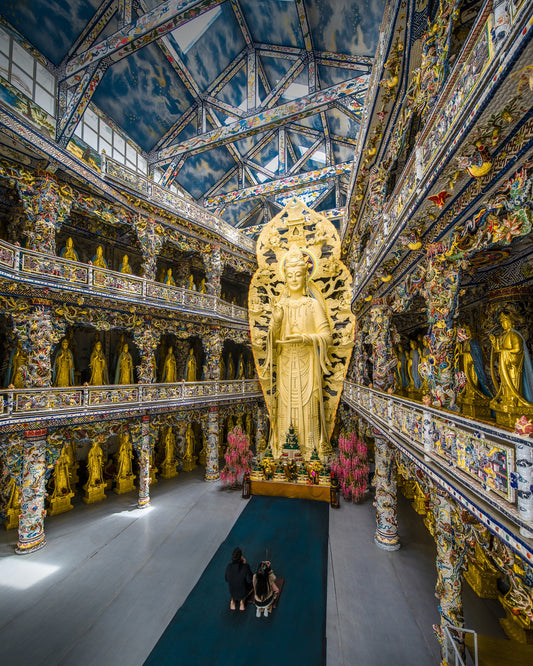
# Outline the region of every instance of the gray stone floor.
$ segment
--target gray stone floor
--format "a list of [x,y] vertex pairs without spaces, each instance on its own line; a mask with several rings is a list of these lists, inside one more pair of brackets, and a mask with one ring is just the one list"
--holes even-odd
[[[105,503],[89,506],[78,503],[73,511],[46,520],[47,547],[26,557],[12,554],[17,533],[0,531],[0,662],[3,666],[52,665],[77,666],[132,666],[141,665],[178,608],[182,604],[246,504],[237,492],[224,491],[218,484],[204,483],[199,470],[168,481],[160,480],[152,489],[152,506],[144,510],[136,509],[134,495],[117,496],[110,492]],[[373,544],[374,510],[370,501],[358,506],[343,504],[341,510],[330,510],[330,541],[327,624],[328,666],[438,664],[438,648],[430,624],[438,621],[437,604],[433,595],[435,580],[434,545],[416,513],[400,498],[400,530],[403,548],[393,554],[382,551]],[[502,635],[497,624],[498,604],[482,602],[465,587],[466,624],[488,635]],[[186,656],[178,661],[186,665]]]

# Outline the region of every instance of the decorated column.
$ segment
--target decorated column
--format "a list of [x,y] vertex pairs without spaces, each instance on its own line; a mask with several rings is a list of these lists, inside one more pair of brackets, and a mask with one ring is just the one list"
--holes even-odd
[[73,193],[67,185],[60,186],[55,176],[46,172],[32,174],[21,172],[21,177],[16,179],[16,186],[27,217],[27,223],[24,228],[23,232],[28,241],[29,249],[56,255],[56,233],[70,213],[73,197]]
[[132,442],[137,454],[139,463],[138,508],[144,508],[150,506],[150,461],[154,445],[154,439],[150,424],[150,416],[146,414],[142,416],[142,421],[140,427],[137,424],[131,428],[134,434],[132,436]]
[[206,471],[205,478],[208,481],[214,481],[219,479],[219,460],[218,451],[219,439],[218,406],[211,406],[209,409],[208,421],[207,450]]
[[52,378],[51,357],[52,351],[64,335],[66,330],[66,322],[53,316],[52,311],[52,302],[44,299],[32,299],[32,305],[28,308],[28,303],[17,302],[13,309],[7,308],[11,316],[15,333],[22,344],[23,349],[27,356],[27,363],[25,369],[25,383],[27,388],[50,387]]
[[517,487],[517,505],[519,516],[525,524],[520,527],[520,533],[527,538],[533,538],[533,448],[530,437],[529,432],[533,427],[530,420],[524,417],[517,421],[515,431],[524,436],[524,441],[515,442],[516,467]]
[[155,354],[161,338],[161,332],[152,327],[151,318],[145,317],[142,327],[135,327],[133,331],[133,336],[140,353],[140,363],[137,367],[138,377],[140,382],[146,384],[155,383],[157,375],[157,367]]
[[421,364],[420,371],[427,380],[433,404],[440,407],[455,410],[458,391],[462,388],[456,375],[454,356],[456,341],[456,333],[453,322],[456,311],[461,277],[460,265],[446,258],[448,247],[440,243],[429,245],[427,251],[427,268],[422,289],[422,294],[426,302],[427,315],[429,330],[425,338],[428,344],[429,352],[427,359]]
[[46,542],[44,530],[45,504],[46,453],[47,437],[47,429],[25,431],[25,443],[23,457],[20,496],[20,512],[18,532],[18,541],[16,551],[19,555],[35,551],[45,546]]
[[211,331],[208,335],[203,337],[202,341],[205,357],[205,372],[204,381],[214,381],[224,378],[220,376],[221,366],[221,356],[223,344],[220,329],[216,328]]
[[138,239],[141,246],[143,257],[143,277],[150,280],[156,280],[156,269],[157,257],[163,244],[164,238],[164,227],[151,217],[146,218],[139,214],[134,220],[134,224]]
[[221,279],[223,266],[220,247],[214,246],[210,246],[209,251],[203,255],[203,257],[206,273],[206,284],[208,292],[220,298],[221,290]]
[[[433,512],[435,520],[435,537],[437,549],[436,565],[437,569],[437,581],[435,593],[439,601],[439,611],[441,618],[441,624],[433,627],[442,648],[442,664],[451,663],[446,659],[445,642],[443,630],[444,625],[459,627],[464,626],[461,574],[463,559],[455,541],[452,512],[453,506],[445,492],[436,487],[433,499]],[[460,652],[464,654],[464,646],[463,639],[458,636],[456,632],[452,632]]]
[[[376,523],[375,544],[386,550],[397,550],[400,546],[397,530],[397,489],[396,474],[392,444],[379,432],[375,430],[375,472],[374,479],[376,491]],[[369,331],[367,341],[372,344],[373,356],[373,388],[383,391],[390,391],[394,385],[394,370],[397,363],[393,353],[393,345],[396,340],[396,333],[391,322],[391,312],[387,305],[382,302],[376,304],[371,311]]]

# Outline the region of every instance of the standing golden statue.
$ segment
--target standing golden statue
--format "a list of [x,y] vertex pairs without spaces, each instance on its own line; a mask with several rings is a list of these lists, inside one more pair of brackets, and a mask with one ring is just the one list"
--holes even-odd
[[124,343],[118,360],[115,375],[115,384],[133,384],[133,362],[131,354],[129,351],[129,347],[127,343]]
[[282,211],[263,228],[257,243],[258,268],[252,280],[249,293],[249,315],[253,350],[258,372],[271,420],[271,445],[275,457],[280,457],[290,426],[294,428],[303,457],[309,461],[315,447],[323,458],[329,451],[329,442],[354,339],[354,317],[351,311],[351,277],[340,259],[340,239],[333,225],[323,216],[293,198]]
[[472,416],[480,417],[490,417],[489,401],[492,396],[484,369],[482,349],[478,341],[472,338],[470,327],[465,326],[457,330],[457,342],[454,355],[456,371],[464,373],[466,380],[465,388],[459,395],[457,401],[461,407],[462,413]]
[[105,499],[105,485],[103,477],[103,452],[99,441],[95,439],[88,454],[87,465],[87,482],[83,487],[85,494],[82,500],[86,503],[93,503]]
[[73,355],[69,348],[69,342],[65,337],[61,343],[60,351],[58,353],[55,359],[53,370],[53,387],[68,387],[74,385],[74,360]]
[[114,493],[121,494],[129,492],[134,489],[134,477],[132,468],[133,450],[130,433],[126,430],[119,434],[119,447],[116,458],[116,465],[115,484]]
[[195,447],[196,441],[194,430],[192,423],[189,423],[186,430],[185,437],[185,449],[183,461],[183,471],[191,471],[197,467],[196,462],[197,458],[194,454]]
[[[497,391],[496,395],[490,402],[490,408],[496,412],[496,422],[512,427],[517,419],[522,415],[531,415],[533,411],[533,369],[531,359],[522,335],[512,327],[512,320],[509,314],[502,312],[498,318],[504,331],[498,336],[490,335],[491,347],[491,371],[492,379]],[[498,380],[495,364],[497,366]]]
[[68,445],[65,445],[56,463],[53,474],[53,479],[54,489],[49,499],[48,515],[57,515],[72,509],[71,499],[74,494],[71,489],[70,476],[70,464],[68,452]]
[[27,362],[27,355],[23,350],[21,341],[18,339],[17,346],[11,355],[9,366],[7,383],[8,387],[20,388],[24,387],[23,369]]
[[89,384],[93,386],[105,385],[109,384],[107,365],[103,352],[102,343],[99,339],[95,344],[94,349],[91,355],[90,364],[91,375],[90,377]]
[[190,347],[189,354],[187,362],[186,375],[186,382],[197,382],[197,363],[193,347]]
[[163,367],[162,378],[162,383],[173,383],[177,382],[177,368],[176,359],[173,350],[172,346],[169,346]]
[[169,425],[164,427],[161,431],[163,454],[163,460],[161,466],[161,477],[166,479],[174,477],[178,475],[177,468],[177,462],[175,452],[175,438],[172,426]]

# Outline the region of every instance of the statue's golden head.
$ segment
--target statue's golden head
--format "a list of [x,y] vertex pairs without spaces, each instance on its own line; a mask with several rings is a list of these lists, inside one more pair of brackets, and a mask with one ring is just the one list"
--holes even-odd
[[309,267],[306,256],[300,248],[293,247],[286,254],[282,262],[281,271],[284,278],[286,278],[287,269],[303,268],[305,272],[306,278],[308,277]]

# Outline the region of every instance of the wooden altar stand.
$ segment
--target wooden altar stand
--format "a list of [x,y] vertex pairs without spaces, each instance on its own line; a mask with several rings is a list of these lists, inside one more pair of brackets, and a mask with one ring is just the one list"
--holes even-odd
[[286,481],[250,480],[251,487],[250,491],[252,495],[261,495],[274,496],[330,502],[331,498],[330,485],[312,485],[293,483]]

